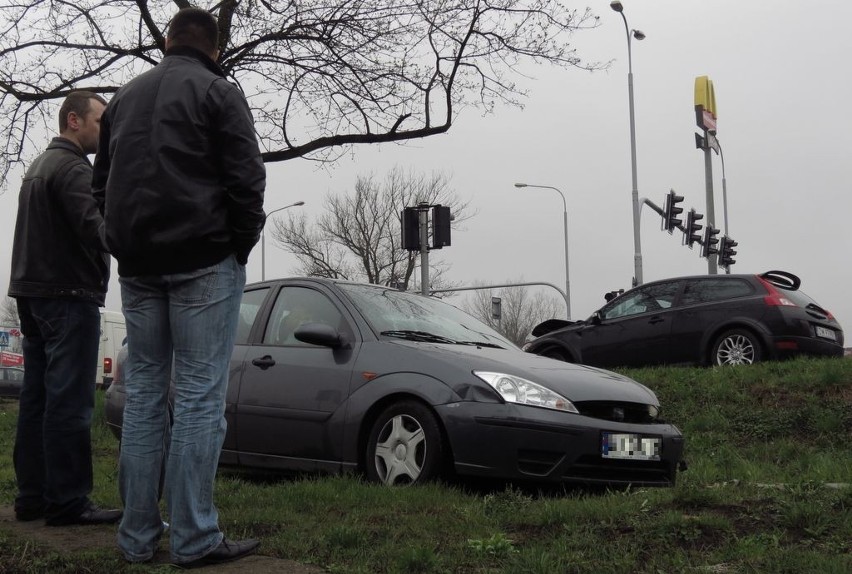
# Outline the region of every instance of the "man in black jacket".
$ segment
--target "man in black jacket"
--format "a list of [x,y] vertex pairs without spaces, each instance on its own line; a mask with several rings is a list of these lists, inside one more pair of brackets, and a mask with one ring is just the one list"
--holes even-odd
[[[225,539],[218,525],[218,514],[213,501],[213,484],[226,427],[224,411],[230,361],[249,253],[261,235],[265,173],[248,104],[239,89],[227,81],[218,64],[218,31],[216,19],[202,8],[180,9],[169,25],[164,60],[117,91],[104,113],[92,185],[105,217],[107,246],[117,260],[127,327],[126,398],[118,483],[126,510],[118,531],[118,544],[128,562],[150,561],[164,529],[157,502],[161,462],[166,455],[165,494],[169,516],[171,556],[176,565],[191,567],[233,560],[255,551],[258,540],[233,541]],[[174,355],[175,395],[170,439],[168,404],[171,366]]]
[[69,94],[60,109],[59,134],[27,170],[21,187],[13,248],[9,295],[16,298],[21,324],[25,370],[13,458],[18,488],[15,506],[17,520],[27,521],[44,517],[48,525],[115,523],[122,513],[117,510],[101,510],[88,499],[93,487],[90,427],[93,412],[100,329],[99,309],[104,303],[110,264],[102,238],[103,221],[93,197],[91,187],[92,167],[85,155],[96,152],[101,115],[107,102],[92,92],[80,91]]

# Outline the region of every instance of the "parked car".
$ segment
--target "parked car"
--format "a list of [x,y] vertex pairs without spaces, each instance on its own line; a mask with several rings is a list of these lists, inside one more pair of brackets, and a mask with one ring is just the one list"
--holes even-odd
[[0,369],[0,397],[19,397],[24,379],[24,369],[19,367],[3,366]]
[[[236,345],[232,357],[225,410],[228,426],[219,464],[297,471],[362,471],[369,479],[386,484],[418,483],[449,472],[505,479],[660,486],[673,485],[682,462],[683,438],[678,428],[662,419],[659,401],[652,391],[637,382],[617,374],[528,354],[476,319],[442,301],[381,286],[311,278],[270,281],[247,286],[242,300]],[[106,420],[119,438],[125,395],[125,379],[122,365],[106,395]]]
[[833,315],[799,290],[800,279],[793,274],[781,271],[769,271],[763,274],[709,275],[674,278],[647,283],[613,298],[587,320],[572,323],[560,320],[545,321],[533,329],[534,340],[524,346],[528,352],[565,361],[603,367],[673,364],[739,365],[803,354],[830,356],[843,356],[844,333]]

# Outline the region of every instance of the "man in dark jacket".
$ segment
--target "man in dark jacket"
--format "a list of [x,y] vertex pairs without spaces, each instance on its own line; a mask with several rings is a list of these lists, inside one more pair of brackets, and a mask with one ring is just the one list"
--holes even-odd
[[[175,563],[186,568],[233,560],[255,551],[258,540],[233,541],[225,539],[218,525],[218,514],[213,501],[213,485],[226,427],[224,411],[230,361],[249,253],[261,235],[265,174],[247,101],[238,88],[228,82],[218,64],[218,32],[216,18],[200,8],[180,9],[169,25],[164,60],[117,91],[104,113],[92,184],[105,218],[107,247],[117,260],[128,336],[128,351],[119,486],[126,510],[118,531],[118,544],[128,562],[150,561],[164,529],[157,502],[161,462],[166,456],[165,493],[169,517],[171,555]],[[170,439],[168,404],[171,366],[174,355],[175,395]]]
[[85,155],[96,152],[101,117],[106,101],[92,92],[79,91],[69,94],[60,109],[59,134],[27,170],[20,191],[13,249],[9,295],[16,298],[21,325],[25,368],[13,458],[18,486],[15,508],[17,520],[28,521],[44,517],[48,525],[115,523],[122,513],[117,510],[101,510],[88,499],[93,487],[90,427],[93,413],[100,330],[100,308],[104,303],[110,264],[102,238],[103,221],[93,197],[91,187],[92,167]]

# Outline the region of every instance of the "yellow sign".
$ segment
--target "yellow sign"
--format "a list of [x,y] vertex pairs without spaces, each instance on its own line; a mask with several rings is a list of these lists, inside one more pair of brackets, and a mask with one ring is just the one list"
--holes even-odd
[[694,91],[694,100],[696,115],[696,121],[698,126],[712,134],[716,133],[717,110],[713,82],[706,76],[700,76],[695,78]]

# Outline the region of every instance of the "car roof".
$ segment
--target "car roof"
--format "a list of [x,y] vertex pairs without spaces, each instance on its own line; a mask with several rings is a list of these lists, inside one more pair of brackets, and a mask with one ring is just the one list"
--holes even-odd
[[708,274],[684,276],[665,278],[647,282],[637,287],[642,287],[647,285],[665,282],[684,280],[719,279],[745,279],[749,280],[757,277],[763,279],[777,287],[787,290],[798,290],[801,284],[801,280],[795,275],[789,272],[778,270],[770,270],[762,273],[734,274]]

